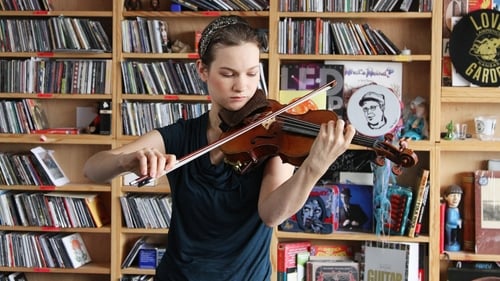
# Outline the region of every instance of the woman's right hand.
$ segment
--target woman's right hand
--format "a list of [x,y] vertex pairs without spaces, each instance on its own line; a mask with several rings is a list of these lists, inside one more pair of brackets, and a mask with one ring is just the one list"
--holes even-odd
[[122,158],[121,164],[124,169],[131,171],[135,173],[140,176],[148,176],[154,178],[160,177],[165,174],[168,170],[172,169],[177,161],[176,156],[172,154],[165,154],[161,152],[154,148],[144,148],[137,151],[127,155]]

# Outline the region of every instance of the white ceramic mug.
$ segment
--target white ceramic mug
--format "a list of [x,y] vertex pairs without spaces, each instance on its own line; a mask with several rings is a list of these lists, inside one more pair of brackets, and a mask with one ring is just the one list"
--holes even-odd
[[491,137],[495,134],[496,120],[496,116],[478,116],[474,118],[475,124],[475,130],[477,135],[482,139],[485,137]]

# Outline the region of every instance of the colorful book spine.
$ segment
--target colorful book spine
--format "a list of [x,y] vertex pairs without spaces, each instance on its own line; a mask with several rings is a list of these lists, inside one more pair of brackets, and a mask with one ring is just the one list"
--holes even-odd
[[440,213],[439,222],[440,228],[439,247],[439,252],[442,253],[444,252],[444,247],[445,225],[444,226],[445,219],[446,207],[446,203],[447,202],[444,201],[440,202]]
[[309,251],[311,245],[311,241],[298,241],[296,242],[281,242],[278,244],[277,261],[277,269],[278,281],[286,281],[290,279],[287,277],[291,275],[296,276],[297,272],[297,254],[302,252]]
[[422,169],[418,177],[414,192],[415,197],[411,214],[409,218],[410,220],[410,224],[408,230],[408,236],[413,238],[415,235],[418,222],[421,211],[429,177],[429,170],[425,169]]
[[31,131],[32,134],[66,134],[64,135],[78,134],[80,133],[78,128],[48,128],[46,129],[36,129]]
[[422,199],[422,204],[418,218],[417,224],[415,230],[415,234],[414,236],[416,237],[420,235],[422,229],[422,225],[425,212],[428,199],[429,195],[430,184],[431,183],[427,182],[424,192],[424,195]]
[[471,171],[470,173],[464,173],[462,176],[462,184],[461,184],[463,191],[462,199],[463,213],[463,249],[466,251],[475,251],[475,208],[474,199],[475,201],[474,192],[474,175]]

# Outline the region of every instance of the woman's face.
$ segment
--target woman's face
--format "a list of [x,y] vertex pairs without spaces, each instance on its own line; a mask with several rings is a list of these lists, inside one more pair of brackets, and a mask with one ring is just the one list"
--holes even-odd
[[241,109],[254,94],[257,88],[260,79],[259,70],[259,48],[253,43],[247,43],[237,46],[219,46],[215,51],[214,59],[208,69],[203,67],[199,61],[198,68],[202,79],[206,82],[211,99],[213,108],[217,109],[224,108],[232,111]]

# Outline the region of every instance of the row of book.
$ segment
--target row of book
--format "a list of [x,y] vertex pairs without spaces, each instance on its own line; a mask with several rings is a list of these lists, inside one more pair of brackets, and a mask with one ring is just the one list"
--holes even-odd
[[9,190],[2,190],[0,193],[0,225],[13,226],[32,226],[62,228],[101,227],[110,222],[110,218],[101,200],[100,196],[96,193],[74,193],[52,192],[47,193],[39,192],[21,192]]
[[331,24],[334,43],[334,51],[339,54],[350,55],[397,55],[401,53],[400,49],[388,38],[382,30],[372,28],[368,23],[360,24],[349,22],[335,22]]
[[150,195],[144,194],[130,193],[120,197],[120,201],[125,224],[129,228],[168,228],[170,225],[171,214],[172,212],[171,199],[170,195]]
[[138,17],[135,19],[126,19],[121,21],[122,39],[122,51],[128,53],[165,53],[169,52],[168,45],[169,42],[168,37],[168,24],[166,20],[152,19],[147,19],[142,17]]
[[48,122],[46,114],[38,100],[34,99],[14,99],[12,100],[0,100],[0,133],[30,133],[34,131],[44,129],[48,127]]
[[134,266],[141,268],[155,269],[160,262],[166,250],[163,244],[155,241],[152,241],[151,237],[145,236],[141,236],[135,241],[122,263],[120,268],[128,268]]
[[50,0],[0,0],[0,6],[1,10],[6,11],[38,11],[42,10],[47,11],[52,9],[51,2]]
[[177,94],[188,94],[207,95],[208,93],[205,84],[198,75],[196,70],[196,66],[194,62],[179,62],[171,60],[151,62],[146,62],[125,60],[121,62],[124,92],[128,94],[150,94],[154,95]]
[[411,11],[418,11],[423,12],[428,10],[431,6],[429,0],[362,0],[344,1],[346,0],[309,0],[305,1],[289,0],[280,0],[278,4],[278,8],[280,12],[373,12],[387,12],[402,11],[406,12]]
[[379,29],[372,28],[368,23],[359,24],[351,22],[332,21],[319,18],[315,19],[300,19],[284,18],[279,21],[279,25],[278,52],[282,54],[331,54],[354,55],[396,55],[401,53],[401,50]]
[[280,12],[367,12],[371,11],[370,7],[371,8],[376,0],[357,0],[353,1],[337,0],[309,0],[305,1],[289,0],[279,0],[278,4],[278,8]]
[[184,103],[152,102],[134,102],[124,101],[121,105],[121,109],[123,124],[123,135],[141,136],[155,128],[158,128],[175,123],[179,119],[188,119],[200,116],[202,114],[208,111],[210,107],[210,103]]
[[49,268],[77,268],[88,263],[92,260],[80,233],[50,233],[16,232],[10,232],[0,231],[0,266],[7,267]]
[[[175,122],[179,119],[185,119],[197,117],[208,111],[210,107],[210,103],[146,102],[134,102],[124,101],[121,105],[121,111],[123,123],[123,131],[125,135],[132,135],[136,136],[141,135],[153,129],[169,125]],[[54,128],[50,129],[46,114],[38,100],[32,99],[22,99],[20,100],[0,100],[0,133],[22,134],[41,133],[52,133],[75,134],[79,134],[79,129],[63,128]],[[4,167],[3,177],[0,176],[0,183],[8,185],[54,185],[54,183],[42,175],[35,175],[28,172],[32,171],[44,172],[36,170],[36,167],[28,169],[24,166],[17,167],[13,161],[20,161],[16,159],[4,160]],[[13,158],[26,158],[24,165],[28,164],[29,157],[22,155],[14,155]],[[22,167],[25,171],[16,171]]]
[[188,9],[195,11],[199,11],[203,10],[210,11],[261,11],[269,9],[269,5],[268,1],[264,0],[215,0],[211,1],[191,0],[173,0],[173,2],[179,4]]
[[0,77],[0,92],[11,93],[33,93],[42,94],[46,93],[53,94],[98,94],[111,93],[111,60],[47,59],[33,57],[32,58],[21,60],[0,60],[0,70],[2,74]]
[[312,281],[335,280],[349,280],[354,281],[363,280],[367,281],[374,280],[402,280],[423,281],[425,264],[423,261],[426,254],[426,248],[416,243],[397,243],[377,241],[367,241],[360,247],[343,244],[317,244],[307,240],[302,241],[293,241],[279,242],[277,249],[277,281],[307,280]]
[[65,51],[81,51],[104,52],[111,52],[112,49],[110,40],[100,21],[83,18],[76,18],[60,16],[46,19],[10,19],[8,18],[0,19],[0,52],[42,52]]
[[[278,53],[283,54],[315,54],[316,46],[320,45],[317,38],[321,38],[317,32],[317,21],[313,19],[300,19],[284,18],[279,21],[278,26],[279,33],[278,42]],[[329,44],[326,41],[322,44]]]
[[154,276],[152,275],[123,275],[120,279],[120,281],[154,281]]
[[[412,2],[407,0],[402,2],[399,0],[377,0],[373,5],[371,8],[372,11],[379,12],[390,12],[396,10],[396,11],[400,11],[401,10],[401,6],[406,7],[406,3],[410,3]],[[396,5],[400,5],[399,7]]]
[[[141,61],[125,60],[121,62],[122,77],[124,93],[129,94],[147,94],[156,95],[179,94],[209,95],[205,84],[200,78],[197,72],[195,62],[174,61],[169,59],[164,61],[145,62]],[[258,88],[262,90],[267,96],[268,93],[265,75],[265,67],[263,63],[259,63],[259,74],[260,76]]]
[[55,185],[48,173],[49,173],[41,159],[34,153],[31,151],[29,152],[14,153],[4,152],[0,153],[0,184],[9,186],[14,185],[25,185],[48,186],[53,186]]
[[458,281],[481,280],[492,280],[492,281],[500,279],[500,263],[496,262],[482,261],[455,261],[447,270],[447,276],[448,280]]
[[0,281],[28,281],[28,280],[25,273],[23,272],[13,272],[9,273],[5,272],[1,272],[3,273],[0,273]]

